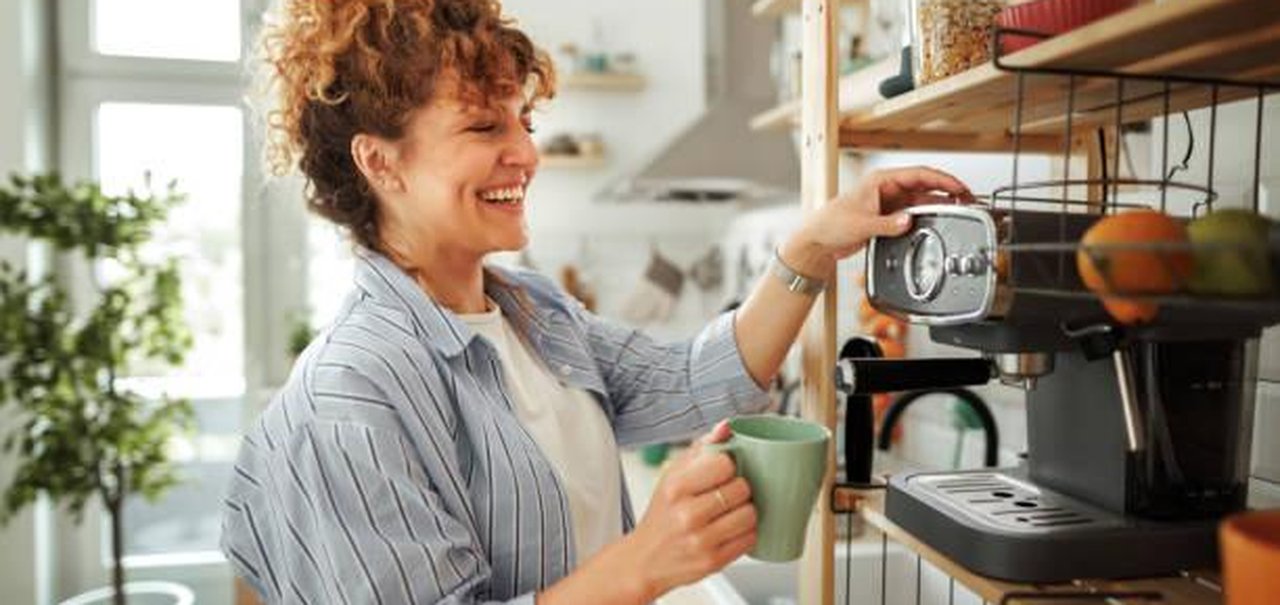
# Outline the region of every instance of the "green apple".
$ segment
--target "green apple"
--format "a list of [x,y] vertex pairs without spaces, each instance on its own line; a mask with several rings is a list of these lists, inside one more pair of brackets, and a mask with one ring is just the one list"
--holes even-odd
[[1189,239],[1194,248],[1195,271],[1189,286],[1194,293],[1204,294],[1245,296],[1268,293],[1274,289],[1268,243],[1271,224],[1268,219],[1248,210],[1236,209],[1225,209],[1217,211],[1191,222],[1187,227]]

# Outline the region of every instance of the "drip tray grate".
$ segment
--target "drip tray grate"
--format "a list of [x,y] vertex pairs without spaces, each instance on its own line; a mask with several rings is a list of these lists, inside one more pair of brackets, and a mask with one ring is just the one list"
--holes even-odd
[[1102,514],[1081,503],[1045,492],[1016,478],[999,473],[979,473],[967,472],[954,474],[943,473],[913,476],[910,481],[914,492],[944,509],[950,510],[982,525],[1007,532],[1039,532],[1070,528],[1074,530],[1116,527],[1120,525],[1113,516]]

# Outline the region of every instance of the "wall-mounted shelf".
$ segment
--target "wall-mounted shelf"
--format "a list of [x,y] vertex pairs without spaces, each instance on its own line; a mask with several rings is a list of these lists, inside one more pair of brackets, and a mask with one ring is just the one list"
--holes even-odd
[[[752,6],[752,11],[753,15],[759,18],[776,18],[799,11],[801,6],[801,0],[756,0]],[[839,0],[839,4],[844,5],[859,5],[866,4],[868,0]]]
[[[1223,601],[1220,576],[1215,572],[1203,571],[1174,577],[1118,580],[1078,580],[1072,583],[1058,584],[1021,584],[997,580],[974,574],[916,538],[889,520],[884,513],[884,490],[865,491],[838,487],[832,503],[848,510],[844,514],[858,514],[870,524],[885,534],[888,539],[901,544],[976,594],[985,602],[1018,604],[1068,600],[1066,595],[1085,592],[1104,593],[1139,593],[1158,594],[1160,603],[1167,605],[1220,605]],[[1084,599],[1090,603],[1096,599]]]
[[600,72],[569,72],[561,82],[562,87],[569,89],[592,90],[623,92],[636,92],[644,89],[647,83],[645,77],[640,74]]
[[[1005,57],[1009,65],[1116,70],[1131,74],[1170,73],[1193,76],[1280,80],[1280,3],[1177,2],[1141,6]],[[1017,76],[988,63],[930,85],[866,107],[840,112],[840,145],[845,148],[962,151],[1005,151],[1013,148],[1012,129]],[[1065,78],[1027,75],[1024,80],[1022,149],[1034,152],[1061,152],[1068,83]],[[1118,91],[1113,78],[1081,79],[1077,84],[1073,128],[1113,125]],[[1162,83],[1129,81],[1123,91],[1122,121],[1130,124],[1164,114]],[[1170,88],[1170,112],[1204,108],[1214,101],[1211,87],[1177,83]],[[801,102],[794,99],[760,114],[750,122],[753,129],[795,128],[799,123]],[[879,85],[879,73],[865,70],[840,79],[841,100],[852,91],[870,90]],[[1256,89],[1225,87],[1218,90],[1219,104],[1258,95]]]
[[[1144,4],[1005,57],[1010,66],[1120,71],[1127,74],[1166,74],[1265,80],[1280,76],[1280,3],[1188,1]],[[961,142],[978,134],[993,144],[1010,131],[1015,117],[1014,100],[1018,76],[988,63],[861,110],[840,113],[840,137],[842,146],[858,146],[890,140],[905,148],[938,149],[937,141]],[[1023,134],[1055,137],[1066,123],[1067,78],[1029,75],[1024,78]],[[1086,129],[1115,123],[1118,87],[1113,78],[1078,78],[1072,127]],[[1124,86],[1122,120],[1128,124],[1164,114],[1162,82],[1129,80]],[[1211,105],[1213,92],[1208,85],[1172,84],[1170,91],[1169,112],[1186,111]],[[1259,90],[1239,87],[1221,87],[1218,94],[1218,103],[1256,96]],[[1053,138],[1032,143],[1053,147]]]
[[[952,151],[1006,151],[1012,147],[1012,139],[1000,131],[969,133],[913,131],[909,133],[850,128],[841,130],[840,145],[846,148],[892,150],[902,149]],[[864,69],[840,78],[838,95],[842,107],[882,105],[888,101],[874,102],[872,96],[887,73],[896,72],[897,59],[892,59],[883,66]],[[788,101],[755,116],[750,123],[751,129],[760,131],[798,127],[800,122],[801,100]],[[1060,152],[1063,147],[1063,138],[1055,133],[1042,135],[1024,135],[1021,145],[1028,152]],[[847,109],[841,115],[852,115],[861,110]]]
[[788,128],[795,128],[799,123],[801,107],[801,100],[794,99],[756,115],[750,122],[750,129],[757,131],[761,131]]
[[543,168],[562,169],[594,169],[602,167],[606,164],[606,159],[604,155],[576,155],[554,154],[545,154],[540,157],[539,165]]

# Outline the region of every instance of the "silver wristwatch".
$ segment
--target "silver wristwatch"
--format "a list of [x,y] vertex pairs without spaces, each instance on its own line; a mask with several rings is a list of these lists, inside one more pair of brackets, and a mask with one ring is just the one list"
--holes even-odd
[[824,290],[826,285],[825,281],[804,276],[800,274],[787,265],[782,259],[779,251],[775,248],[773,257],[770,263],[770,273],[782,282],[790,292],[811,296],[819,294]]

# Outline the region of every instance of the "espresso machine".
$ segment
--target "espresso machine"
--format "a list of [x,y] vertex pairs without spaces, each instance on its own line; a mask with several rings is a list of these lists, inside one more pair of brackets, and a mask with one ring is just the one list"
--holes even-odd
[[1083,286],[1074,262],[1080,236],[1104,214],[1087,208],[1077,212],[998,209],[994,206],[947,204],[912,207],[913,228],[902,237],[874,239],[867,252],[867,294],[874,307],[928,327],[932,340],[981,352],[974,358],[887,361],[866,359],[842,359],[836,372],[839,389],[847,393],[974,385],[996,380],[1025,389],[1028,451],[1016,468],[897,474],[889,479],[885,504],[887,518],[931,547],[981,575],[1018,582],[1057,582],[1075,579],[1153,576],[1217,565],[1216,526],[1223,516],[1245,507],[1255,388],[1253,341],[1264,327],[1280,322],[1280,305],[1273,300],[1200,300],[1187,296],[1164,297],[1156,320],[1137,327],[1113,322],[1096,296]]

